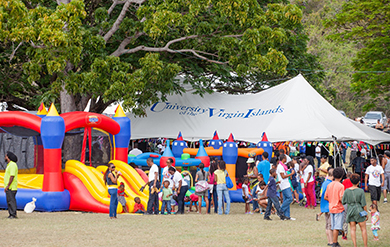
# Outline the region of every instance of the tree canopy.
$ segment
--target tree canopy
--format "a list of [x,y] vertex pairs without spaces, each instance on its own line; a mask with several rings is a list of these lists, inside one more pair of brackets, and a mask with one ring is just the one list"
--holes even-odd
[[[2,54],[0,75],[5,83],[0,86],[0,99],[29,108],[35,107],[40,100],[59,103],[62,111],[83,110],[91,98],[91,111],[101,112],[114,101],[123,101],[123,106],[140,115],[144,114],[144,108],[154,102],[163,99],[169,94],[183,92],[183,85],[176,79],[178,74],[200,94],[216,90],[236,93],[263,90],[263,81],[295,74],[297,71],[287,69],[289,62],[294,68],[309,63],[312,68],[320,67],[315,57],[306,52],[307,37],[304,33],[301,22],[303,12],[296,5],[281,3],[277,1],[235,0],[128,0],[122,1],[72,0],[60,0],[56,2],[44,0],[0,0],[0,50]],[[321,77],[316,76],[312,79],[319,81]]]
[[344,3],[341,12],[335,15],[335,17],[327,20],[326,25],[328,27],[337,28],[337,33],[329,36],[339,41],[350,41],[355,42],[362,47],[357,53],[355,58],[353,59],[352,64],[356,71],[353,75],[352,89],[360,95],[371,95],[371,101],[366,105],[365,109],[369,109],[375,107],[378,101],[385,101],[389,102],[390,98],[389,90],[390,85],[390,5],[388,1],[375,0],[371,1],[365,0],[352,0]]

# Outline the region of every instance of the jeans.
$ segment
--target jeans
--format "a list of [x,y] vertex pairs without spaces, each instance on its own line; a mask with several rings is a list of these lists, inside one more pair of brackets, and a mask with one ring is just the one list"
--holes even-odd
[[271,213],[272,206],[273,204],[277,212],[277,214],[280,218],[284,218],[284,215],[282,211],[281,210],[278,197],[268,197],[268,202],[266,210],[264,217],[265,218],[269,218],[269,217]]
[[110,195],[110,199],[109,212],[109,217],[116,217],[117,215],[118,197],[117,193],[117,189],[115,188],[111,188],[107,190]]
[[178,213],[183,214],[184,214],[184,199],[185,195],[188,190],[188,186],[187,185],[185,186],[181,186],[180,193],[179,191],[178,198]]
[[9,190],[7,191],[6,192],[6,199],[8,208],[9,216],[17,217],[17,209],[16,196],[17,190]]
[[218,214],[221,215],[222,215],[223,196],[225,197],[226,201],[226,207],[225,214],[229,214],[230,210],[230,197],[228,189],[226,185],[227,184],[217,184],[218,203]]
[[213,197],[214,205],[214,212],[217,213],[218,204],[217,193],[217,185],[214,185],[213,188],[213,193],[210,193],[210,191],[208,197],[209,201],[209,205],[207,211],[209,213],[210,213],[211,201],[211,197]]
[[162,201],[161,214],[164,214],[165,210],[165,205],[167,208],[167,213],[170,214],[171,214],[171,200],[164,200]]
[[[253,192],[252,198],[255,199],[257,199],[257,192],[256,194],[257,187],[259,185],[257,185],[255,186],[254,186],[252,190]],[[259,205],[257,201],[254,200],[252,201],[253,205],[253,211],[254,211],[259,208]]]
[[290,187],[283,190],[282,189],[283,199],[283,203],[281,207],[281,209],[283,213],[286,217],[290,217],[290,205],[293,200],[291,189]]
[[[150,182],[149,187],[149,198],[147,206],[147,213],[150,214],[158,214],[159,212],[159,202],[158,193],[151,193],[151,190],[154,184],[154,180]],[[158,180],[156,183],[156,187],[159,189],[160,188],[160,184]]]
[[317,163],[318,169],[320,167],[321,163],[321,157],[316,157],[317,161]]

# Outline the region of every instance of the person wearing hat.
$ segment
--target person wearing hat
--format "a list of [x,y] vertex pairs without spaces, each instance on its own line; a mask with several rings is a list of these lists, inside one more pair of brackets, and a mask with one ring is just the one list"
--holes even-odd
[[9,214],[8,218],[13,219],[17,218],[17,207],[16,198],[18,179],[18,168],[16,163],[18,159],[16,155],[12,152],[8,151],[5,157],[5,162],[7,163],[7,167],[5,171],[4,178],[4,190],[6,194],[6,198],[8,209]]
[[250,189],[252,190],[255,185],[257,181],[258,171],[256,166],[255,161],[252,157],[248,158],[247,163],[248,164],[247,175],[244,175],[244,177],[247,177],[249,179],[250,183]]
[[323,178],[325,178],[327,176],[328,172],[328,167],[330,167],[329,163],[327,161],[327,157],[326,155],[322,155],[320,160],[321,164],[318,169],[319,173],[319,176]]

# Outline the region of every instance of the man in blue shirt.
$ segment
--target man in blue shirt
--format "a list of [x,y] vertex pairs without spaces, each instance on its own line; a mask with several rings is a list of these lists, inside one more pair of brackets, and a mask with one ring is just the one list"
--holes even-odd
[[268,159],[269,155],[267,152],[264,152],[262,155],[262,161],[257,165],[258,173],[261,173],[263,176],[265,182],[268,182],[269,176],[269,172],[271,168],[271,167],[270,163]]
[[319,220],[319,216],[324,213],[325,214],[326,224],[326,233],[328,241],[328,245],[333,243],[333,233],[331,229],[331,218],[329,212],[329,201],[325,200],[325,193],[327,189],[327,187],[333,180],[333,169],[329,169],[328,171],[328,175],[327,179],[323,182],[321,189],[321,202],[320,206],[321,214],[317,214],[316,217],[317,222]]

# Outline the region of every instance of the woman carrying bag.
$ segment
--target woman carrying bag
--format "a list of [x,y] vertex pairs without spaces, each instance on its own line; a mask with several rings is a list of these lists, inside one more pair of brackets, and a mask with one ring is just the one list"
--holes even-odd
[[228,177],[228,175],[226,169],[226,163],[223,161],[219,161],[218,164],[218,168],[219,169],[214,172],[216,181],[217,183],[218,205],[218,215],[222,215],[223,196],[225,197],[226,201],[226,207],[225,214],[229,214],[230,210],[230,198],[228,188],[226,184],[226,177]]
[[360,175],[355,173],[351,175],[350,179],[353,185],[352,187],[345,190],[342,200],[342,205],[348,204],[347,210],[346,221],[350,225],[351,235],[352,241],[355,247],[357,246],[356,239],[356,225],[359,225],[360,229],[361,229],[364,246],[367,247],[367,238],[366,221],[368,217],[365,195],[363,190],[357,187],[360,181]]

